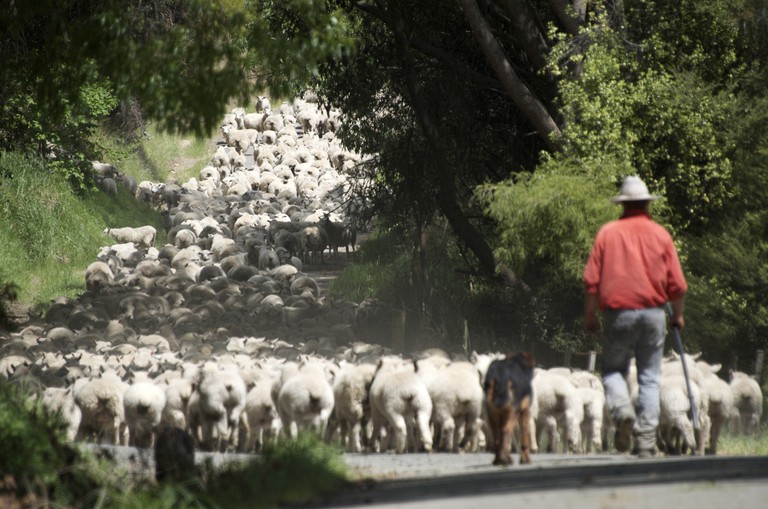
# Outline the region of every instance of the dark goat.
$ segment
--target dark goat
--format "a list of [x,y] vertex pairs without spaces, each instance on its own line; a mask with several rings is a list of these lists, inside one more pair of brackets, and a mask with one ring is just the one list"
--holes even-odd
[[351,251],[354,252],[357,234],[355,227],[349,221],[341,222],[334,222],[330,220],[330,213],[325,213],[319,224],[325,229],[327,234],[329,247],[332,252],[338,257],[339,247],[344,247],[348,257],[351,245]]

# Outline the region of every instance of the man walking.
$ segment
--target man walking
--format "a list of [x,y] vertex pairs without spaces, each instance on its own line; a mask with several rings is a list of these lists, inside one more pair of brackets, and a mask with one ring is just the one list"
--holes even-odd
[[[650,457],[656,453],[656,433],[659,421],[659,387],[666,329],[665,302],[670,301],[672,308],[672,325],[682,330],[685,324],[683,316],[684,298],[687,286],[671,235],[665,228],[652,220],[648,211],[650,202],[659,197],[650,194],[644,182],[636,176],[627,176],[623,182],[620,195],[613,198],[612,202],[623,204],[621,218],[603,225],[597,234],[583,274],[585,289],[584,327],[588,333],[599,334],[598,309],[603,312],[602,358],[601,365],[607,405],[616,428],[614,445],[619,452],[630,452],[633,435],[639,457]],[[626,379],[633,356],[636,360],[638,389],[636,408],[632,403]]]

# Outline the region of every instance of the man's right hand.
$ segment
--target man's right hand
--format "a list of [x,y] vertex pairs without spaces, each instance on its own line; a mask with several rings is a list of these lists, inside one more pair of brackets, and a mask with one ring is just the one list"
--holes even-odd
[[600,323],[597,314],[593,312],[587,312],[584,316],[584,330],[589,333],[595,335],[599,334],[600,327]]

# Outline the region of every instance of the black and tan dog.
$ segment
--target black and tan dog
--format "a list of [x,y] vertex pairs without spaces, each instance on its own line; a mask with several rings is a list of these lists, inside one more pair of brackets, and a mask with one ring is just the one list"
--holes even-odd
[[495,456],[493,465],[510,465],[513,461],[511,453],[512,438],[516,427],[519,427],[520,441],[520,464],[530,463],[530,432],[529,428],[530,408],[533,396],[531,381],[535,360],[531,352],[509,353],[504,359],[494,360],[489,366],[484,384],[484,388],[487,412],[493,439]]

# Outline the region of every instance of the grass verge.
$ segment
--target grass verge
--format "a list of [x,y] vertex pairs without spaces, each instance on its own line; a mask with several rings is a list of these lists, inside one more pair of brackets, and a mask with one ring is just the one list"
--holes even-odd
[[18,302],[40,307],[59,296],[73,297],[85,291],[84,271],[86,267],[95,260],[100,246],[110,245],[113,241],[102,232],[106,227],[138,226],[150,224],[162,231],[161,216],[152,208],[137,202],[125,189],[119,188],[117,197],[112,197],[95,190],[89,191],[80,196],[74,194],[66,180],[61,176],[47,171],[40,161],[14,153],[0,153],[0,244],[0,282],[14,284],[18,289]]

